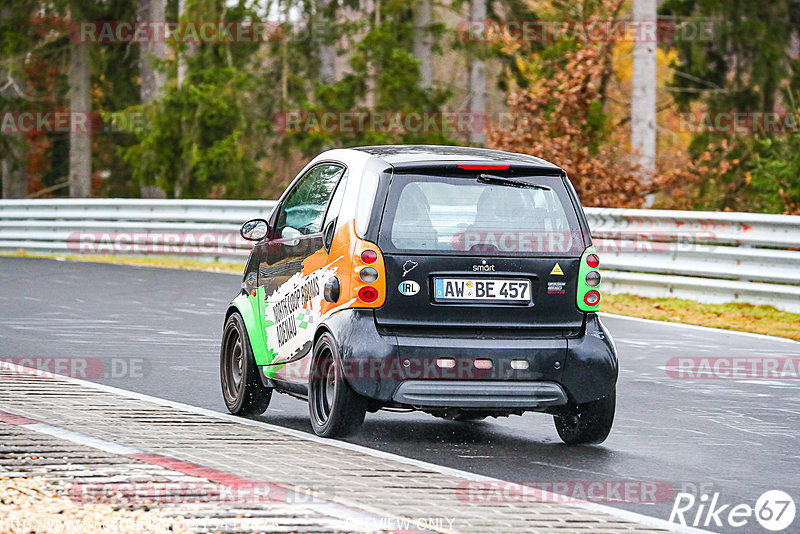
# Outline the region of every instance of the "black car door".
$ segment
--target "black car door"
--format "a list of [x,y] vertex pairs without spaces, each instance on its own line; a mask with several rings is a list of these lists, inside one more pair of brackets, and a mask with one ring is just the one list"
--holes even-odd
[[[265,324],[262,330],[267,348],[267,359],[274,363],[291,361],[305,355],[310,348],[314,329],[299,328],[294,318],[286,317],[286,293],[293,294],[284,286],[302,284],[295,275],[303,275],[303,264],[306,259],[323,248],[323,223],[331,196],[344,172],[344,166],[326,162],[311,168],[293,184],[273,213],[270,222],[270,236],[261,248],[258,259],[258,284],[261,289],[260,315]],[[293,309],[295,303],[291,302],[288,308]]]

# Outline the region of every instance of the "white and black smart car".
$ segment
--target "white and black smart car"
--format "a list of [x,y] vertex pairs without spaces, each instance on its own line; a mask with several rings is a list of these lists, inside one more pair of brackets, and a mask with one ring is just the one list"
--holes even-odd
[[567,443],[602,443],[613,424],[618,366],[614,343],[598,317],[600,274],[587,223],[575,192],[563,169],[535,157],[483,149],[436,146],[377,146],[327,151],[311,161],[285,191],[270,216],[245,222],[241,235],[257,242],[246,266],[241,291],[227,310],[221,349],[221,380],[225,402],[232,413],[252,416],[266,411],[273,389],[308,400],[312,427],[321,436],[345,435],[357,431],[367,413],[386,407],[418,409],[440,417],[468,420],[538,411],[553,414],[558,435]]

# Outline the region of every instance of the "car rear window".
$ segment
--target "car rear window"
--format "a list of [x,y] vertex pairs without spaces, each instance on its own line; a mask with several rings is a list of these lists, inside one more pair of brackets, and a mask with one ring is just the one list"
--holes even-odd
[[480,180],[476,177],[451,177],[395,175],[392,180],[380,234],[382,248],[399,252],[423,252],[477,255],[498,254],[542,255],[553,254],[580,254],[584,247],[576,215],[563,182],[557,177],[516,177],[507,179],[532,185],[520,187],[499,177],[487,176]]

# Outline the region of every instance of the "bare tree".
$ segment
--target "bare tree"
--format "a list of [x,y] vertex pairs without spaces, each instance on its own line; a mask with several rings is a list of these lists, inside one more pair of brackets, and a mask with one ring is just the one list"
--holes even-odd
[[88,115],[91,110],[90,76],[88,52],[89,43],[70,41],[69,49],[70,55],[68,76],[70,109],[73,114],[77,113],[86,114],[86,128],[77,127],[72,129],[70,133],[69,166],[69,189],[70,197],[77,198],[83,198],[91,196],[91,174],[92,168],[91,155],[91,133],[89,129]]
[[[177,85],[180,87],[185,79],[187,70],[187,65],[182,51],[176,52],[177,58]],[[178,0],[178,20],[181,21],[184,16],[186,5],[186,0]]]
[[[2,150],[2,157],[0,157],[0,166],[2,174],[2,198],[8,199],[13,198],[24,198],[28,194],[25,151],[25,141],[21,133],[17,136],[6,135],[4,139],[0,140],[0,150]],[[22,96],[17,93],[17,85],[8,73],[0,71],[0,84],[4,85],[0,91],[0,96],[7,98],[12,98]],[[4,13],[0,10],[0,18]]]
[[[157,63],[166,59],[166,42],[144,42],[140,44],[139,69],[141,82],[140,87],[140,96],[142,104],[146,104],[160,95],[166,83],[166,73]],[[139,0],[137,17],[139,21],[164,21],[166,4],[165,0]],[[155,185],[143,185],[141,189],[141,196],[145,198],[165,198],[165,193],[163,189]],[[182,66],[179,62],[178,79],[182,76],[181,70]]]
[[432,20],[432,13],[431,0],[420,0],[414,11],[414,33],[413,52],[416,58],[420,60],[420,86],[424,88],[431,88],[433,79],[432,42],[430,27]]
[[655,172],[656,144],[656,95],[657,41],[655,32],[657,13],[657,0],[634,0],[634,19],[646,30],[640,31],[634,43],[631,112],[631,145],[636,152],[635,160],[641,167],[641,175],[644,180],[649,180]]
[[[469,111],[474,114],[482,114],[486,112],[486,67],[484,58],[472,55],[469,66]],[[470,18],[474,21],[485,21],[487,17],[487,5],[486,0],[471,0],[470,9]],[[484,144],[486,136],[484,132],[476,131],[471,131],[469,137],[469,141],[474,144]]]
[[316,22],[317,30],[319,39],[318,52],[320,63],[320,69],[319,78],[324,83],[330,83],[336,81],[336,46],[332,39],[330,28],[333,27],[337,19],[336,8],[336,3],[332,0],[320,0],[317,4],[318,8]]
[[28,193],[25,154],[23,141],[19,141],[16,139],[9,139],[6,144],[7,150],[4,155],[0,164],[2,168],[2,198],[6,199],[19,198],[25,198]]

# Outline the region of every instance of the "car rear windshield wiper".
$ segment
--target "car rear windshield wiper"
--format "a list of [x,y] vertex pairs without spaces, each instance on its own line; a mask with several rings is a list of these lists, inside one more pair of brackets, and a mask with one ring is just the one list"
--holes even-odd
[[486,174],[480,174],[477,180],[479,183],[503,185],[512,187],[536,189],[550,191],[551,189],[546,186],[525,182],[503,177]]

